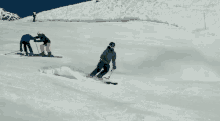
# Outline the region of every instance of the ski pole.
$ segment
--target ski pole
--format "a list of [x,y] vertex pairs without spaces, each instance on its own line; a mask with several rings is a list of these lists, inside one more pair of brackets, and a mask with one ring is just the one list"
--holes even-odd
[[39,52],[36,42],[35,42],[38,52],[39,54]]
[[18,49],[17,51],[9,52],[11,53],[6,53],[5,55],[9,54],[20,51]]

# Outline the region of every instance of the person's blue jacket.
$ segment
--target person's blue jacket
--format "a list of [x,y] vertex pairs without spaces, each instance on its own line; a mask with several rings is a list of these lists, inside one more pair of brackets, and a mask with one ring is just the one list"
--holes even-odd
[[30,34],[26,34],[22,36],[20,42],[20,51],[22,48],[22,43],[24,42],[29,43],[31,39],[33,39],[35,38],[30,35]]
[[112,59],[113,66],[113,69],[116,69],[116,61],[115,63],[116,57],[116,53],[113,48],[112,48],[109,46],[108,46],[105,51],[104,51],[100,57],[102,61],[106,64],[109,64]]

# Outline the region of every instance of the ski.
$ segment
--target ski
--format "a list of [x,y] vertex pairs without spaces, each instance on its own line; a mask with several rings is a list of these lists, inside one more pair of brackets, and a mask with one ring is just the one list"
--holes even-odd
[[62,58],[62,56],[42,56],[38,54],[33,54],[33,56],[27,56],[22,53],[14,53],[21,56],[32,57],[45,57],[58,58]]
[[110,84],[117,85],[119,83],[113,82],[108,81],[110,82],[105,81],[107,82],[105,82],[103,83]]
[[[92,79],[100,81],[106,84],[110,84],[117,85],[118,83],[117,82],[105,81],[104,82],[103,78],[99,79],[95,77],[94,78],[89,76],[86,76],[86,78],[92,78]],[[107,79],[107,78],[106,77],[106,79]]]

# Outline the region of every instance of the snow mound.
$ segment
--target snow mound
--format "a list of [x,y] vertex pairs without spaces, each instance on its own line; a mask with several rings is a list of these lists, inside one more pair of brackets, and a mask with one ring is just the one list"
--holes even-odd
[[59,68],[52,68],[52,67],[44,69],[39,69],[39,72],[52,75],[60,76],[72,79],[78,79],[78,80],[82,79],[82,78],[84,74],[73,70],[71,68],[64,66],[63,66]]
[[[78,71],[76,70],[70,69],[72,68],[65,66],[61,66],[63,67],[53,68],[52,67],[48,68],[46,67],[38,70],[40,71],[38,72],[46,74],[50,77],[52,77],[60,80],[64,80],[65,82],[69,82],[74,83],[75,86],[74,87],[77,85],[78,89],[85,91],[92,90],[95,92],[103,92],[103,93],[106,97],[108,94],[111,95],[112,95],[118,91],[118,90],[122,90],[120,88],[120,86],[116,86],[119,88],[113,88],[115,89],[113,92],[112,90],[110,94],[109,93],[108,90],[112,89],[112,87],[109,87],[109,85],[103,83],[103,82],[95,80],[90,78],[86,78],[85,75],[87,74]],[[112,85],[110,86],[115,86],[113,85]],[[99,87],[98,89],[96,88]],[[56,77],[57,76],[59,77]]]

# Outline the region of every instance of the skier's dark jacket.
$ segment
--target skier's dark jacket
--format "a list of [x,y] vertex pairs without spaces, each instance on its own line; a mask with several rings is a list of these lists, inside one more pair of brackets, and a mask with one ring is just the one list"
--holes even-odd
[[22,43],[24,42],[29,43],[31,39],[33,39],[35,38],[30,35],[30,34],[26,34],[22,36],[20,42],[20,49],[22,49]]
[[44,45],[48,43],[50,43],[52,42],[48,39],[50,38],[48,38],[43,34],[40,35],[33,38],[40,38],[40,40],[38,41],[35,40],[35,42],[44,42]]
[[36,12],[33,12],[33,17],[37,16],[36,15]]
[[115,70],[116,68],[116,64],[115,63],[116,57],[116,53],[113,48],[112,49],[109,45],[100,57],[102,62],[103,61],[105,64],[109,64],[112,59],[113,67]]

